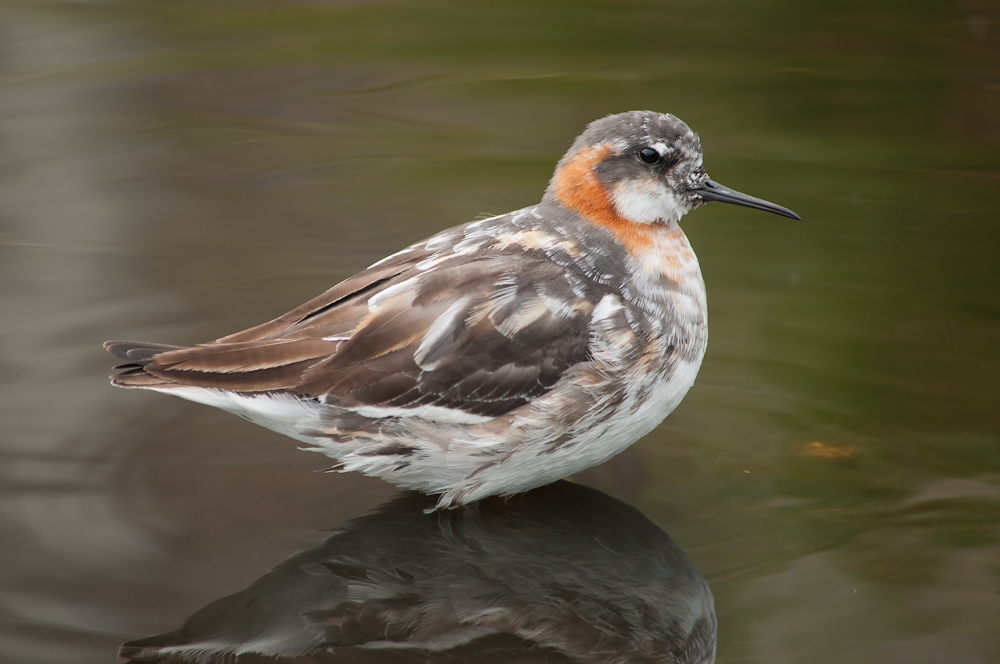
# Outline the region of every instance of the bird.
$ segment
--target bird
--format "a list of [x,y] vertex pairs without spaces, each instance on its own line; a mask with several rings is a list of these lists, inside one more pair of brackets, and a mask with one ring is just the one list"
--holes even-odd
[[280,317],[211,342],[190,347],[126,341],[107,341],[104,348],[123,360],[110,380],[118,387],[154,390],[226,410],[295,440],[335,460],[329,471],[355,471],[437,497],[436,509],[454,508],[494,495],[509,496],[542,486],[608,460],[648,433],[673,412],[693,384],[708,346],[706,289],[696,255],[678,222],[683,215],[708,202],[730,203],[800,220],[791,210],[718,184],[706,175],[699,136],[675,115],[633,110],[592,121],[561,158],[539,204],[450,228],[390,255]]

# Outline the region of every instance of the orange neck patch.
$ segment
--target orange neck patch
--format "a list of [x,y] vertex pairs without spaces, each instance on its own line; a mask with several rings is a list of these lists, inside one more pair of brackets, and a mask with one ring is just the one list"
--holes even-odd
[[610,197],[610,193],[598,179],[594,171],[597,164],[613,154],[611,145],[603,144],[580,150],[566,163],[556,171],[553,181],[553,192],[562,205],[574,211],[584,219],[608,229],[626,248],[631,255],[642,256],[659,244],[658,237],[663,235],[663,229],[652,224],[640,224],[630,221],[619,213]]

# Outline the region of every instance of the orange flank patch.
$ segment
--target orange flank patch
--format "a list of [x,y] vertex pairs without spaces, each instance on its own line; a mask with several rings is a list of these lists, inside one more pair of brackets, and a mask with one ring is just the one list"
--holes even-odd
[[[665,263],[665,267],[678,269],[691,252],[679,227],[674,224],[667,233],[662,225],[632,222],[619,213],[611,198],[610,193],[598,179],[593,171],[596,165],[613,154],[611,145],[603,144],[577,151],[554,175],[553,191],[560,202],[566,207],[573,210],[586,220],[606,228],[624,245],[629,253],[637,257],[646,257],[655,251],[657,258]],[[681,240],[679,247],[676,240]]]
[[857,453],[857,449],[855,445],[837,446],[833,446],[818,442],[812,442],[805,445],[801,448],[800,455],[826,459],[846,459],[853,458]]

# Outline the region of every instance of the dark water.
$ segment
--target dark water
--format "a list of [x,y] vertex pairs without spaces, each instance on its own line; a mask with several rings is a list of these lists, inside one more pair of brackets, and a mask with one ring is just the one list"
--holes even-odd
[[[275,316],[388,253],[450,225],[536,203],[559,156],[588,121],[612,112],[645,108],[674,112],[700,133],[713,179],[797,210],[802,223],[722,205],[699,209],[682,222],[702,262],[710,301],[710,346],[697,384],[663,426],[611,462],[576,479],[600,490],[593,516],[634,508],[605,531],[618,556],[590,549],[559,528],[557,500],[526,540],[516,526],[531,495],[511,506],[514,524],[490,565],[524,560],[524,582],[550,574],[562,593],[593,587],[564,572],[574,566],[620,591],[681,574],[697,598],[696,568],[715,596],[719,662],[992,662],[1000,660],[1000,15],[989,2],[732,2],[296,3],[8,3],[0,7],[0,522],[0,661],[20,664],[112,662],[121,642],[175,630],[194,612],[255,582],[274,584],[293,553],[347,545],[330,533],[397,495],[379,479],[317,473],[326,460],[227,414],[159,395],[113,390],[101,341],[115,337],[188,344],[208,340]],[[611,560],[632,561],[653,545],[694,564],[621,571]],[[453,573],[422,562],[392,553],[423,593]],[[578,649],[596,627],[578,616],[552,632]],[[627,606],[632,594],[595,593],[611,611]],[[487,646],[527,662],[523,642]],[[413,530],[442,536],[415,511]],[[331,577],[374,569],[367,558]],[[656,615],[661,626],[693,612]],[[570,645],[537,656],[573,656]]]

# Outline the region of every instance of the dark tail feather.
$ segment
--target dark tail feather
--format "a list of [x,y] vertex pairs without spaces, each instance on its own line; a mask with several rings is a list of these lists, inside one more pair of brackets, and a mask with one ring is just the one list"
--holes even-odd
[[172,382],[146,373],[144,367],[152,363],[155,356],[161,353],[185,348],[180,346],[142,342],[116,341],[108,341],[104,343],[104,348],[117,357],[127,362],[114,367],[114,370],[122,372],[111,376],[112,383],[121,387],[134,387],[143,388],[156,387]]
[[128,368],[133,366],[140,367],[148,365],[155,355],[165,352],[185,348],[181,346],[141,342],[119,341],[108,341],[103,344],[105,349],[115,356],[128,362],[116,368]]

